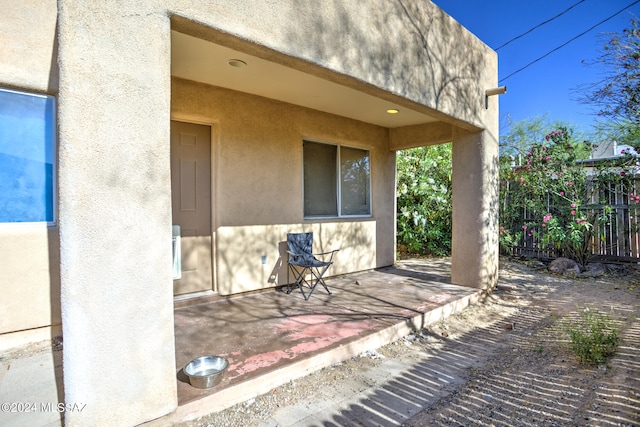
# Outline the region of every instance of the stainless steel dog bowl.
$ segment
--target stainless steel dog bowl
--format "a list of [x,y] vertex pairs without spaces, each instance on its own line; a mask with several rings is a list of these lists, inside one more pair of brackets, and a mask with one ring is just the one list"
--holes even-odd
[[209,388],[218,384],[221,380],[224,372],[228,367],[228,361],[226,358],[219,356],[203,356],[195,359],[189,362],[184,368],[184,372],[189,378],[191,385],[197,388]]

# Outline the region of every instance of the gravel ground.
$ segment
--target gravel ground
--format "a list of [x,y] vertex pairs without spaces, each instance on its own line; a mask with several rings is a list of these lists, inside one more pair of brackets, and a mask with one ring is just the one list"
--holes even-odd
[[[640,426],[640,356],[640,272],[637,268],[615,266],[603,277],[574,279],[549,274],[543,266],[502,260],[499,287],[483,301],[426,329],[378,349],[373,349],[340,364],[329,367],[275,389],[266,394],[228,409],[182,425],[186,427],[203,426],[397,426]],[[586,306],[609,314],[620,329],[621,342],[614,357],[602,366],[581,365],[568,346],[565,324],[574,320]],[[317,409],[306,403],[340,396],[343,404],[315,414],[303,413]],[[398,366],[410,368],[395,372]]]

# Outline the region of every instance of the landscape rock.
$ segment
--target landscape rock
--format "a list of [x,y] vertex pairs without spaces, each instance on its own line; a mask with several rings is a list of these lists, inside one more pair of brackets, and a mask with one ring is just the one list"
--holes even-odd
[[525,264],[531,268],[538,270],[543,270],[547,268],[546,264],[538,260],[530,260]]
[[584,277],[599,277],[604,275],[609,271],[606,265],[602,263],[589,263],[586,267],[585,271],[581,275]]
[[580,275],[581,269],[578,263],[573,260],[564,257],[560,257],[550,262],[548,270],[553,273],[565,275],[574,277]]

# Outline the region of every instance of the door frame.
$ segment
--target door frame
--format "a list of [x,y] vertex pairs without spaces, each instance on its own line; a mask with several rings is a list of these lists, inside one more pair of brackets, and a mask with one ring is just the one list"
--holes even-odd
[[217,264],[215,261],[217,257],[216,229],[217,219],[217,213],[215,209],[217,197],[217,189],[215,185],[218,170],[217,163],[217,149],[218,143],[217,139],[219,123],[203,116],[184,114],[177,114],[171,113],[170,117],[170,121],[177,121],[197,125],[209,126],[210,130],[211,158],[210,157],[211,171],[210,175],[211,201],[210,211],[211,213],[211,229],[212,233],[211,240],[211,259],[212,289],[204,291],[174,296],[174,301],[178,301],[188,299],[214,294],[218,294],[217,277]]

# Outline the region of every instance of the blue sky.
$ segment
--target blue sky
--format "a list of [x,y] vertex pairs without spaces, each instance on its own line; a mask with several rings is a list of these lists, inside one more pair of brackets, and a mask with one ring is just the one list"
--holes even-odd
[[[559,14],[573,5],[579,3],[565,14],[504,47],[498,50],[500,80],[534,60],[563,44],[637,0],[549,0],[545,1],[467,0],[432,0],[436,4],[464,26],[486,44],[494,49],[535,26]],[[507,93],[500,96],[501,127],[505,124],[506,115],[510,114],[511,120],[517,121],[547,114],[550,120],[560,120],[570,122],[579,129],[588,133],[595,118],[593,108],[577,101],[575,92],[581,85],[599,81],[602,69],[586,66],[582,62],[595,60],[603,46],[603,33],[620,32],[628,26],[632,17],[640,17],[640,1],[636,4],[557,51],[500,83],[507,86]]]

